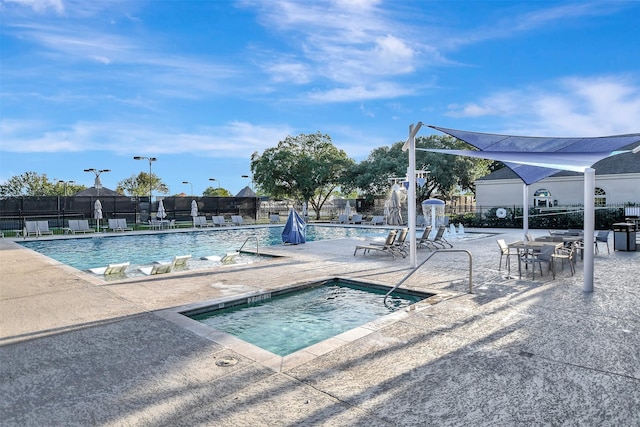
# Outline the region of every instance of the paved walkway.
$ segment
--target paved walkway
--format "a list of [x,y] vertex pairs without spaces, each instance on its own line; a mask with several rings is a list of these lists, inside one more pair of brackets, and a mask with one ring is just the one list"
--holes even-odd
[[[552,425],[640,425],[640,315],[640,252],[600,252],[595,258],[595,293],[582,293],[582,263],[573,277],[566,266],[555,281],[548,275],[513,280],[498,268],[497,236],[509,241],[521,239],[521,232],[495,230],[503,235],[452,243],[473,253],[473,294],[467,293],[468,263],[465,254],[438,254],[405,283],[407,287],[434,291],[438,296],[435,302],[372,324],[283,359],[226,338],[176,314],[184,307],[241,294],[339,276],[393,285],[409,272],[409,261],[375,254],[352,256],[357,240],[345,239],[272,249],[282,257],[254,265],[174,273],[151,278],[137,278],[107,282],[58,263],[21,247],[9,239],[0,239],[0,418],[2,426],[195,426],[282,426],[313,425],[341,426]],[[429,251],[420,250],[419,262]]]

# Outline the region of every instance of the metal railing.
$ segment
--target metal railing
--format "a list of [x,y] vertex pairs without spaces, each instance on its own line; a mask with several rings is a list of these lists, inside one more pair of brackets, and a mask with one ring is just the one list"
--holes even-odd
[[259,242],[258,238],[254,235],[255,236],[250,236],[245,239],[245,240],[238,251],[239,254],[248,242],[249,240],[254,239],[255,239],[256,243],[256,255],[260,256],[259,255]]
[[420,268],[435,255],[439,253],[452,252],[462,252],[467,254],[469,258],[469,293],[472,294],[473,293],[472,280],[472,255],[469,251],[461,249],[440,249],[434,251],[429,254],[430,255],[418,265],[411,271],[392,288],[385,296],[383,302],[386,304],[387,297],[392,293]]

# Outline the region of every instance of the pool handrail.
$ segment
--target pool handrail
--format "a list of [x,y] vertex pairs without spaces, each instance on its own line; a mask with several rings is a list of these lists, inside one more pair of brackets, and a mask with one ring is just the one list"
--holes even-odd
[[255,239],[256,243],[256,255],[260,256],[259,255],[259,241],[257,236],[254,235],[252,236],[247,237],[243,243],[240,248],[237,252],[240,253],[249,240],[254,239]]
[[468,250],[460,249],[439,249],[430,253],[416,268],[411,271],[402,279],[389,291],[387,293],[384,298],[383,303],[386,304],[386,300],[388,296],[400,286],[412,275],[430,259],[437,253],[450,252],[463,252],[467,254],[469,258],[469,292],[467,293],[473,294],[472,281],[472,254]]

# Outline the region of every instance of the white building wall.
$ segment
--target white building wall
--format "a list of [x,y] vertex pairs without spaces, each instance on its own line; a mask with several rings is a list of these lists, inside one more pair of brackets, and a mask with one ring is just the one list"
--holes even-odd
[[[512,179],[508,180],[498,180],[476,181],[476,205],[481,206],[487,206],[506,207],[515,205],[521,206],[522,202],[523,182],[519,179]],[[584,196],[584,190],[583,175],[568,177],[550,177],[529,186],[529,205],[533,205],[535,190],[544,189],[551,191],[551,200],[557,200],[558,206],[566,205],[583,204]],[[617,175],[596,175],[596,187],[602,188],[606,193],[607,204],[620,204],[629,202],[640,203],[640,174],[619,174]]]

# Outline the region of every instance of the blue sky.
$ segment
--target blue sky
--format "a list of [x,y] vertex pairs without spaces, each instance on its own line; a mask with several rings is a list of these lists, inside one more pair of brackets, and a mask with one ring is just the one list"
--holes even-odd
[[[409,125],[416,122],[472,131],[541,136],[597,136],[640,132],[640,1],[544,1],[248,0],[124,0],[0,0],[0,139],[0,181],[30,171],[47,174],[50,180],[71,180],[93,186],[94,174],[82,172],[85,168],[112,169],[101,176],[103,185],[113,189],[121,179],[148,170],[149,162],[133,160],[133,156],[157,156],[151,168],[175,193],[201,194],[213,178],[234,194],[249,184],[250,154],[274,146],[288,135],[320,132],[331,135],[334,145],[359,162],[375,148],[407,139]],[[437,132],[423,126],[418,136]]]

